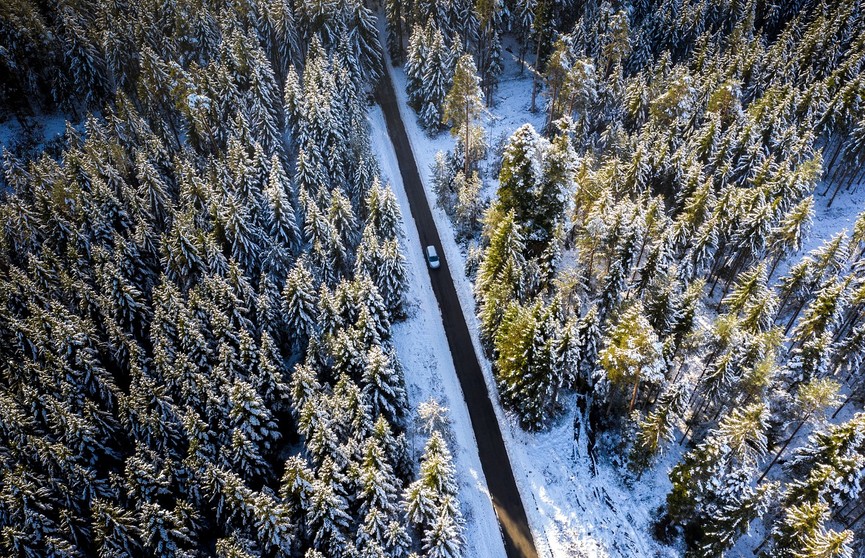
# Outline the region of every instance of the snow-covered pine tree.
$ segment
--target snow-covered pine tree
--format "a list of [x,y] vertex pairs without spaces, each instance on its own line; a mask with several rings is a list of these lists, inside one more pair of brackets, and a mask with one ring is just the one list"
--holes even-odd
[[459,235],[465,237],[469,237],[477,230],[483,207],[483,202],[481,196],[481,181],[477,171],[473,172],[468,178],[460,170],[453,179],[453,187],[456,191],[456,201],[454,212]]
[[645,418],[638,422],[638,432],[629,457],[630,466],[640,475],[649,466],[654,457],[663,450],[663,444],[672,441],[677,418],[682,416],[685,405],[685,392],[682,384],[675,384],[667,387],[655,403],[654,409],[647,414]]
[[803,240],[809,230],[814,214],[814,196],[808,196],[791,209],[781,220],[773,231],[769,243],[769,249],[775,256],[770,267],[768,275],[772,276],[782,258],[801,249]]
[[269,203],[269,233],[274,240],[282,245],[291,253],[296,253],[300,246],[302,239],[296,219],[295,210],[291,202],[291,195],[290,184],[278,156],[274,154],[270,163],[270,173],[265,193],[267,199]]
[[369,349],[365,357],[365,365],[361,380],[361,385],[374,417],[382,414],[391,425],[400,425],[408,410],[408,403],[405,391],[405,381],[402,375],[402,371],[392,362],[391,358],[380,346],[376,345]]
[[516,221],[514,210],[499,216],[497,211],[490,210],[487,215],[487,221],[485,225],[485,233],[489,238],[489,245],[484,252],[483,258],[475,283],[475,288],[480,304],[479,314],[482,334],[489,340],[494,339],[504,310],[511,301],[521,295],[525,247],[522,234]]
[[671,470],[670,475],[673,487],[667,498],[667,515],[675,522],[685,526],[690,549],[699,550],[705,545],[708,553],[728,548],[765,506],[765,499],[771,492],[764,488],[754,491],[751,485],[756,463],[766,452],[766,431],[768,412],[763,403],[756,403],[746,407],[734,409],[722,419],[718,427],[709,432],[703,442],[685,455],[684,459]]
[[389,184],[382,187],[376,178],[366,198],[365,204],[367,213],[366,223],[373,226],[376,234],[380,240],[399,238],[402,219],[397,200]]
[[529,123],[514,131],[505,148],[499,179],[500,184],[497,193],[497,202],[503,211],[514,210],[518,222],[526,228],[526,235],[534,252],[541,252],[554,236],[554,230],[563,217],[569,193],[573,191],[576,156],[566,135],[557,136],[552,143],[541,137]]
[[437,27],[431,26],[425,31],[430,40],[427,46],[420,95],[421,99],[421,107],[419,113],[420,122],[431,134],[438,131],[442,124],[444,100],[450,88],[452,79],[452,59],[441,32]]
[[385,241],[381,244],[381,265],[377,274],[372,276],[378,290],[381,295],[393,321],[406,315],[406,299],[409,287],[406,260],[398,241],[393,238]]
[[830,517],[828,506],[821,502],[816,503],[806,502],[789,504],[783,512],[783,516],[772,530],[773,543],[770,551],[765,554],[785,558],[792,558],[802,556],[819,556],[829,558],[849,558],[852,554],[851,542],[854,534],[850,531],[836,531],[826,528],[825,524]]
[[397,64],[401,63],[404,52],[403,37],[403,30],[406,23],[405,15],[403,13],[403,2],[400,0],[388,0],[385,4],[386,26],[386,37],[388,52],[392,61]]
[[406,77],[407,79],[406,87],[409,103],[416,110],[420,110],[423,106],[423,82],[426,71],[426,61],[428,54],[430,38],[426,29],[422,28],[419,24],[415,23],[412,29],[409,41],[407,60],[405,66]]
[[301,259],[295,265],[288,274],[282,295],[283,301],[283,310],[286,323],[291,333],[290,337],[297,343],[301,343],[313,335],[316,330],[318,311],[314,279]]
[[389,547],[389,538],[394,535],[389,532],[390,526],[399,516],[399,500],[401,484],[387,458],[383,449],[375,438],[368,438],[363,444],[362,450],[363,458],[360,465],[358,498],[360,502],[359,515],[363,522],[357,536],[358,548],[371,543],[383,548]]
[[662,384],[664,368],[661,343],[645,316],[642,304],[636,303],[621,311],[613,321],[615,325],[607,332],[604,346],[599,353],[600,372],[610,384],[614,388],[608,396],[611,406],[614,401],[627,400],[628,413],[633,410],[638,398],[641,384],[654,387]]
[[[464,541],[464,522],[457,498],[456,472],[452,462],[452,456],[440,431],[434,430],[425,446],[418,479],[409,485],[403,496],[403,505],[409,520],[421,534],[426,548],[431,551],[437,549],[443,552],[462,548]],[[449,556],[446,552],[440,556]]]
[[463,173],[469,177],[475,151],[474,130],[474,122],[481,114],[484,109],[484,104],[480,87],[480,83],[474,61],[470,54],[463,54],[457,61],[454,69],[452,83],[444,99],[443,112],[443,120],[451,126],[451,134],[463,142],[464,164]]
[[788,486],[784,499],[786,504],[801,502],[826,503],[830,510],[836,511],[845,504],[858,498],[864,489],[862,480],[865,473],[865,414],[857,413],[853,418],[841,424],[829,425],[812,434],[805,445],[796,450],[788,466],[795,475],[794,480]]

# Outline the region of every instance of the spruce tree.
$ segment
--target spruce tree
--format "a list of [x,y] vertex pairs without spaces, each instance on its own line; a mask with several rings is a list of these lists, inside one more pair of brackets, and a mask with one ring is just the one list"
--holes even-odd
[[829,515],[828,507],[823,503],[802,502],[792,504],[784,510],[783,517],[774,528],[772,534],[774,538],[771,555],[789,558],[804,556],[818,556],[832,558],[848,558],[853,554],[850,545],[853,536],[851,531],[838,532],[824,527]]
[[426,59],[428,55],[429,41],[429,37],[427,31],[417,24],[415,24],[410,35],[407,59],[405,67],[407,82],[406,89],[408,97],[409,103],[415,110],[420,110],[423,105],[423,96],[422,92],[424,76],[426,69]]
[[426,31],[430,41],[428,45],[424,62],[425,66],[422,78],[420,119],[421,125],[431,133],[437,132],[442,124],[443,105],[450,86],[452,72],[450,54],[445,44],[442,34],[436,26]]
[[452,550],[461,548],[464,543],[464,520],[456,499],[457,489],[452,457],[445,441],[440,432],[436,430],[431,435],[425,446],[418,479],[407,488],[404,494],[404,505],[408,519],[421,532],[425,547],[428,551],[439,552],[441,556],[448,556]]
[[383,351],[381,347],[376,345],[369,350],[365,357],[365,366],[361,382],[366,397],[374,417],[380,415],[384,416],[390,424],[396,425],[400,424],[408,409],[407,397],[405,391],[405,382],[401,371],[393,363],[390,356]]
[[476,69],[472,55],[464,54],[457,59],[453,74],[452,84],[444,99],[443,112],[443,120],[450,124],[452,135],[462,140],[464,156],[463,176],[469,176],[474,154],[474,122],[481,114],[484,109],[484,105]]
[[628,412],[632,411],[637,401],[641,384],[645,383],[651,386],[657,386],[663,379],[663,365],[661,345],[654,331],[644,315],[642,304],[635,304],[622,311],[615,321],[615,325],[607,332],[605,345],[599,353],[598,360],[600,371],[615,390],[610,396],[610,403],[617,397],[625,396],[628,401]]
[[502,217],[490,233],[490,244],[484,252],[484,257],[476,278],[475,289],[478,295],[480,307],[479,313],[482,333],[489,339],[493,339],[502,317],[503,308],[522,292],[522,267],[525,261],[523,237],[515,218],[515,213],[511,211]]
[[714,555],[730,547],[737,537],[743,533],[752,519],[760,515],[772,490],[764,486],[756,490],[750,486],[755,464],[767,452],[765,435],[768,413],[764,404],[756,403],[746,407],[733,410],[722,419],[718,427],[709,432],[704,441],[685,455],[684,459],[671,470],[670,475],[673,487],[667,498],[667,512],[670,518],[687,527],[689,547],[706,555]]
[[313,278],[303,261],[299,261],[289,273],[282,293],[284,314],[286,323],[292,333],[292,338],[297,342],[307,339],[316,331],[316,320],[318,311]]

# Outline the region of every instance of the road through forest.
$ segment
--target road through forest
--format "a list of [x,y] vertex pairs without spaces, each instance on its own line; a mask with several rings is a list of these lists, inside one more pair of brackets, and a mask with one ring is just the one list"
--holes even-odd
[[408,137],[401,118],[389,73],[385,71],[375,93],[376,100],[383,110],[389,137],[394,147],[411,211],[422,246],[409,246],[408,249],[424,250],[427,245],[435,246],[441,261],[440,269],[429,270],[431,283],[442,314],[443,324],[457,374],[468,409],[478,448],[480,459],[496,514],[499,521],[508,558],[538,558],[525,511],[514,477],[501,432],[452,279],[428,201],[426,197]]

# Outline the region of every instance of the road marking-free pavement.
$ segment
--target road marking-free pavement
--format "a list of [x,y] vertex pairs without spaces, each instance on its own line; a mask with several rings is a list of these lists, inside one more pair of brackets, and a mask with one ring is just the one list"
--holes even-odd
[[479,455],[494,509],[500,525],[506,552],[508,558],[538,558],[522,500],[519,493],[496,416],[451,276],[448,264],[419,174],[410,143],[401,118],[389,72],[386,68],[374,95],[384,114],[388,133],[394,147],[413,219],[417,228],[421,246],[407,248],[425,251],[427,245],[435,246],[440,259],[440,268],[433,270],[428,269],[432,286],[442,314],[443,324],[457,374],[468,409],[478,447]]

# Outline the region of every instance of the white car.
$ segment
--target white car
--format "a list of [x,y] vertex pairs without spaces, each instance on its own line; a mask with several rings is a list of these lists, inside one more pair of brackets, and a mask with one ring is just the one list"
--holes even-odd
[[440,267],[440,261],[434,246],[428,245],[426,248],[426,253],[429,266],[432,269],[436,269]]

